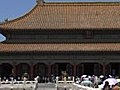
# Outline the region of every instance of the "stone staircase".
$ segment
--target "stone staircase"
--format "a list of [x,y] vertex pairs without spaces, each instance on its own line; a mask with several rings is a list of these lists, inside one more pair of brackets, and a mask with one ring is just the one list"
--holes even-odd
[[37,90],[57,90],[56,84],[52,83],[38,83]]

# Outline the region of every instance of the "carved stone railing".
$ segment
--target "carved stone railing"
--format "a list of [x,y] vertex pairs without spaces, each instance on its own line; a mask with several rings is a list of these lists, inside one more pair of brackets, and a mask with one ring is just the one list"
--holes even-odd
[[36,81],[1,81],[0,84],[0,90],[36,90],[38,82]]
[[67,78],[65,76],[63,80],[58,80],[60,79],[56,78],[56,87],[60,89],[58,90],[63,89],[65,90],[68,89],[70,90],[73,86],[74,81],[74,77],[72,77],[72,80],[65,79]]

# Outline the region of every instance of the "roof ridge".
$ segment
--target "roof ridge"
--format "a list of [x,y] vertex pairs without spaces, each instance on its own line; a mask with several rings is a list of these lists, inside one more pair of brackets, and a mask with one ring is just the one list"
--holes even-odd
[[60,5],[62,4],[63,5],[120,5],[120,2],[44,2],[44,5],[57,5],[55,4]]

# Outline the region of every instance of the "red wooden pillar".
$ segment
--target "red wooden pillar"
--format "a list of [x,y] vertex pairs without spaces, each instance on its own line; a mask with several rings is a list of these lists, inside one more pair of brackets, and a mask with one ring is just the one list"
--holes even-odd
[[30,79],[33,79],[34,77],[34,73],[33,75],[34,71],[34,65],[32,63],[30,67],[31,68],[30,71]]
[[82,74],[80,75],[84,74],[84,64],[81,64],[82,70]]
[[74,64],[74,78],[76,75],[76,66],[78,65]]
[[103,75],[106,75],[106,64],[102,64],[103,68]]
[[13,67],[12,72],[13,76],[16,77],[16,64],[14,63],[12,63]]
[[51,77],[51,64],[48,64],[48,77]]
[[107,75],[111,73],[111,66],[108,62],[106,65],[106,69],[105,67],[106,71],[106,73]]

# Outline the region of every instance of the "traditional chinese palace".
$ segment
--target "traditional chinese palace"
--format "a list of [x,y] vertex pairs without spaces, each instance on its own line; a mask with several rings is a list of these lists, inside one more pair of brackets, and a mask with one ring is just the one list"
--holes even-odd
[[115,75],[120,75],[120,3],[98,3],[90,2],[92,3],[74,2],[45,2],[41,0],[37,0],[37,3],[33,9],[25,15],[13,20],[9,20],[4,22],[0,24],[0,33],[7,37],[6,41],[0,43],[0,75],[1,77],[5,76],[8,77],[12,74],[15,76],[21,76],[25,73],[28,73],[31,79],[38,75],[42,76],[46,76],[48,77],[52,75],[60,76],[62,71],[66,71],[68,75],[73,76],[79,76],[84,74],[91,75],[99,75],[103,74],[104,75],[108,74]]

